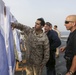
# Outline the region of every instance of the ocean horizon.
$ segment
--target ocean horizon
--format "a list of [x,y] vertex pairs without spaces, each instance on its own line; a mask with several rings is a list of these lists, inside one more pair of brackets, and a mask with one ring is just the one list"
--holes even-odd
[[61,31],[61,36],[66,35],[68,36],[70,32],[71,31]]
[[70,32],[68,31],[62,31],[61,34],[61,41],[67,41],[67,39],[69,35]]

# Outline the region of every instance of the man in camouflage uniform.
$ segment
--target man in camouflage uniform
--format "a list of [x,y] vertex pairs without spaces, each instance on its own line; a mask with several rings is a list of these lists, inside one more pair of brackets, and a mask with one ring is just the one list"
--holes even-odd
[[35,23],[35,27],[31,28],[27,26],[23,25],[19,23],[12,23],[12,27],[19,29],[23,31],[24,31],[25,35],[25,39],[26,51],[26,65],[27,63],[26,68],[26,75],[41,75],[42,70],[43,68],[46,64],[49,58],[49,42],[46,34],[44,32],[43,34],[42,28],[45,24],[45,22],[43,18],[38,18],[36,22]]

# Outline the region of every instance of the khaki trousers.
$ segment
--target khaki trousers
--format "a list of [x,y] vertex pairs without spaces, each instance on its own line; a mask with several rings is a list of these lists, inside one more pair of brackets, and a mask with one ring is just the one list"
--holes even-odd
[[59,48],[56,48],[56,56],[59,56]]
[[41,66],[29,65],[27,66],[26,67],[26,75],[42,75],[42,69],[39,67]]

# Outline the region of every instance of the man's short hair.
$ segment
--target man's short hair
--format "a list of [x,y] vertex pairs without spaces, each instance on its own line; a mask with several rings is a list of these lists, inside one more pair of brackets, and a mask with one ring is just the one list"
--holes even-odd
[[37,20],[41,21],[41,26],[44,26],[45,24],[45,22],[43,18],[38,18]]
[[55,25],[53,26],[57,28],[57,25]]
[[50,22],[46,22],[45,24],[52,27],[52,24]]

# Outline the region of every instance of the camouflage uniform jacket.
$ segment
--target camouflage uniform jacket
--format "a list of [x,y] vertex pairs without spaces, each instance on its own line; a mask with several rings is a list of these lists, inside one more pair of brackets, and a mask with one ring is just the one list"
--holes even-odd
[[34,28],[31,28],[27,26],[23,25],[19,23],[17,24],[15,24],[15,28],[19,29],[23,31],[24,31],[25,35],[24,33],[25,39],[26,53],[26,60],[27,64],[41,65],[46,65],[47,62],[49,58],[49,43],[47,35],[44,33],[43,32],[37,35],[36,34]]

